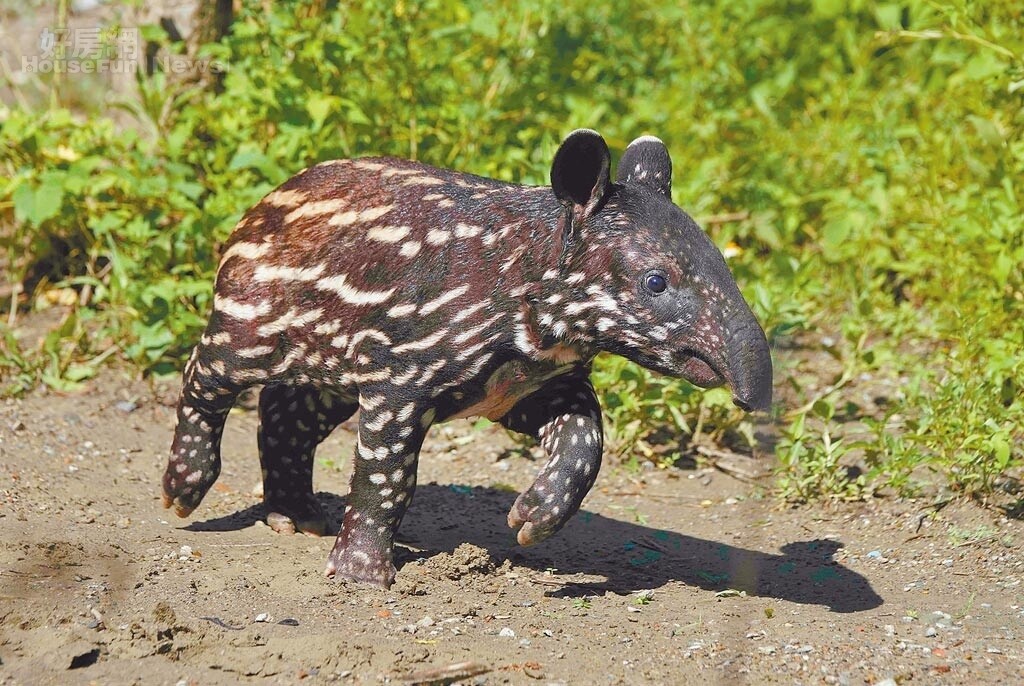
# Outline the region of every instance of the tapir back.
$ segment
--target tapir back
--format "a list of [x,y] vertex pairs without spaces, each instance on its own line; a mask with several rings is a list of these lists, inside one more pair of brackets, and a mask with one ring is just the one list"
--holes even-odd
[[305,331],[351,336],[369,327],[386,332],[405,319],[417,319],[419,331],[432,330],[432,313],[452,314],[513,292],[536,272],[538,232],[559,212],[548,188],[520,186],[434,168],[415,162],[386,158],[323,162],[296,175],[247,212],[227,242],[217,277],[215,312],[243,321],[257,321],[276,313],[274,320],[261,322],[257,328],[264,336]]

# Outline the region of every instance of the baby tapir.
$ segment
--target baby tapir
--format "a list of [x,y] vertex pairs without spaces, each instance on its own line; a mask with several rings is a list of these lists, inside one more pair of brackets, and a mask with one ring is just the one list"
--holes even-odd
[[566,138],[554,157],[550,187],[519,186],[386,157],[326,162],[297,174],[247,212],[226,244],[216,281],[214,306],[207,328],[186,367],[169,462],[163,480],[164,503],[182,517],[190,515],[219,475],[221,428],[240,390],[261,383],[258,438],[268,525],[278,531],[324,534],[327,521],[312,491],[313,450],[333,429],[360,409],[357,452],[341,529],[327,564],[327,574],[388,587],[394,580],[393,539],[415,488],[418,453],[429,426],[455,417],[484,416],[538,440],[549,458],[535,483],[517,498],[507,520],[524,546],[552,536],[576,512],[599,472],[603,449],[600,405],[588,378],[593,357],[601,350],[621,355],[645,367],[705,387],[729,383],[737,405],[746,410],[767,410],[772,396],[772,366],[765,335],[741,295],[720,253],[695,222],[670,201],[671,163],[665,144],[653,137],[641,137],[627,147],[612,183],[609,150],[601,135],[578,129]]

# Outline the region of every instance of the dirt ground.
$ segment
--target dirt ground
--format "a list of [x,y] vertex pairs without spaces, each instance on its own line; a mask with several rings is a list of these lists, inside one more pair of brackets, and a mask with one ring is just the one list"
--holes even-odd
[[[540,463],[513,447],[503,430],[458,423],[434,429],[421,458],[419,488],[400,532],[398,580],[390,592],[330,581],[321,575],[333,538],[278,535],[262,524],[254,412],[235,410],[225,431],[223,476],[190,520],[178,520],[160,507],[159,482],[172,429],[176,384],[148,385],[109,374],[81,393],[66,396],[39,390],[23,399],[0,401],[0,682],[5,684],[86,683],[111,684],[368,683],[569,684],[711,683],[806,684],[1024,684],[1021,522],[960,502],[936,511],[926,503],[887,500],[829,508],[784,509],[753,487],[714,470],[654,469],[637,474],[607,465],[581,511],[559,535],[535,548],[518,548],[504,518],[518,489],[528,486]],[[354,437],[342,426],[318,452],[316,487],[336,527],[341,517]]]

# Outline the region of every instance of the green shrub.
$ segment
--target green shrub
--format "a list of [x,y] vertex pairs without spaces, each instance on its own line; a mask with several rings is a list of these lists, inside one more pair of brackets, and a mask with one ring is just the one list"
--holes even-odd
[[[18,389],[44,373],[51,384],[81,378],[112,345],[146,370],[176,369],[204,326],[218,247],[246,207],[294,172],[321,159],[388,153],[514,181],[543,183],[558,139],[577,125],[598,128],[618,153],[636,135],[654,132],[669,142],[675,164],[674,198],[701,219],[719,246],[732,245],[730,264],[776,347],[781,371],[798,346],[837,354],[845,379],[836,387],[818,371],[825,394],[784,373],[777,387],[787,404],[807,407],[784,420],[780,453],[793,497],[850,496],[851,483],[835,476],[835,442],[822,454],[821,430],[865,437],[839,444],[866,467],[858,494],[887,486],[913,494],[928,469],[967,493],[988,493],[1023,463],[1024,238],[1019,185],[1024,173],[1024,29],[1017,2],[884,2],[821,0],[682,4],[550,2],[359,1],[325,13],[296,0],[264,7],[247,2],[226,41],[204,47],[204,55],[229,65],[217,88],[169,81],[160,75],[140,80],[138,97],[121,105],[138,120],[137,134],[114,126],[102,111],[0,109],[0,237],[11,281],[39,291],[54,285],[74,287],[84,306],[49,344],[45,362],[36,363],[7,336],[0,353]],[[750,436],[750,423],[728,408],[722,391],[704,393],[613,360],[601,360],[597,368],[615,448],[625,453],[669,436]],[[880,415],[852,400],[871,391],[862,374],[897,384]],[[807,418],[815,407],[854,408],[837,416]]]

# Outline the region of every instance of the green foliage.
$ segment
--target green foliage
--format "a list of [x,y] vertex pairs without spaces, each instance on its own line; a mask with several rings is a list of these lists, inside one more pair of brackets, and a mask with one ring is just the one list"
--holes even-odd
[[572,605],[573,609],[580,610],[586,610],[591,608],[592,604],[590,598],[584,597],[574,599]]
[[[835,357],[843,370],[840,384],[819,373],[825,392],[785,373],[776,385],[784,404],[803,408],[785,417],[779,445],[784,493],[794,498],[853,497],[888,487],[903,493],[919,492],[928,473],[967,493],[988,493],[1024,464],[1024,240],[1019,182],[1024,176],[1024,29],[1017,2],[808,0],[689,3],[478,2],[357,0],[329,13],[296,1],[245,4],[227,40],[204,48],[200,57],[228,65],[223,77],[204,83],[175,81],[160,74],[139,80],[138,95],[118,104],[118,116],[135,121],[128,129],[89,108],[0,109],[0,243],[10,284],[24,284],[31,303],[54,286],[74,288],[82,304],[36,352],[23,350],[9,331],[0,350],[4,392],[21,390],[41,378],[56,386],[83,379],[112,348],[150,371],[177,369],[200,334],[209,305],[218,249],[245,208],[300,168],[324,159],[388,153],[514,181],[544,183],[556,142],[572,127],[601,129],[616,153],[641,132],[657,133],[668,142],[676,165],[674,198],[699,218],[719,215],[706,226],[717,244],[730,247],[730,265],[775,345],[780,371],[798,348]],[[750,421],[731,409],[721,389],[705,393],[604,357],[595,371],[607,407],[610,446],[620,454],[652,456],[671,437],[753,443]],[[878,391],[888,399],[881,411],[863,407],[862,396]],[[843,466],[859,459],[867,471],[852,481]],[[147,27],[146,40],[167,41],[158,27]]]
[[779,487],[787,498],[804,502],[821,498],[857,499],[864,495],[865,484],[862,476],[853,476],[842,460],[849,453],[844,439],[833,437],[835,409],[831,402],[820,400],[813,404],[811,412],[798,414],[793,422],[784,429],[778,448],[780,463]]

